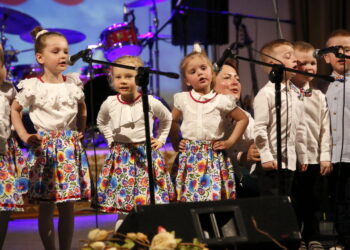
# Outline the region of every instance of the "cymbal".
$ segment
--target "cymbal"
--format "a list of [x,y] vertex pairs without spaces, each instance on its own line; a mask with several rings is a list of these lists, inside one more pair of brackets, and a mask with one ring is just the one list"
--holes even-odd
[[[82,33],[78,31],[68,29],[54,28],[48,28],[47,30],[49,31],[58,32],[62,34],[67,38],[68,44],[72,44],[80,42],[84,40],[85,40],[86,36]],[[34,42],[29,32],[27,32],[20,35],[21,39],[27,42],[33,43]]]
[[0,25],[5,25],[5,29],[4,31],[5,33],[16,34],[18,35],[23,33],[26,32],[30,31],[37,26],[40,26],[40,23],[32,17],[19,11],[3,7],[0,7]]
[[136,0],[134,1],[126,4],[124,5],[128,8],[132,8],[148,6],[153,5],[153,2],[158,3],[165,1],[167,0]]

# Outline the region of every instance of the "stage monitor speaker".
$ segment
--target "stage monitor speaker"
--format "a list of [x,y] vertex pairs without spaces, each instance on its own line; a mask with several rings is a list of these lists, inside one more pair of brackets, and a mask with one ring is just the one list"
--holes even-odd
[[[180,7],[176,9],[176,14],[172,21],[172,45],[193,45],[193,43],[198,42],[205,45],[220,45],[227,44],[229,35],[228,28],[228,16],[224,14],[213,13],[213,12],[228,11],[228,0],[182,0]],[[172,0],[172,10],[174,10],[178,0]]]
[[[128,215],[118,231],[122,233],[133,232],[143,232],[151,238],[157,233],[157,227],[162,226],[168,231],[175,231],[176,238],[182,238],[184,242],[192,242],[193,238],[197,238],[202,242],[207,244],[210,249],[235,249],[256,250],[264,249],[268,250],[277,249],[282,249],[272,240],[274,239],[289,250],[294,249],[298,249],[299,243],[301,238],[293,208],[290,201],[289,197],[275,197],[248,198],[244,199],[206,202],[176,203],[161,205],[139,206]],[[268,236],[263,232],[269,233]]]

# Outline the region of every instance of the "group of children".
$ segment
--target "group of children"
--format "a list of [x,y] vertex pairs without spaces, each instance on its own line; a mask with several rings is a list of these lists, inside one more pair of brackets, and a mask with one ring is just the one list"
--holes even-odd
[[[310,250],[320,247],[312,218],[317,208],[305,204],[316,204],[318,199],[313,191],[317,180],[332,172],[333,190],[337,208],[335,223],[342,244],[349,248],[349,185],[350,139],[343,129],[350,120],[349,106],[345,97],[350,94],[345,84],[350,60],[338,59],[332,54],[326,54],[325,59],[332,67],[336,81],[330,84],[326,97],[319,91],[310,87],[311,78],[285,71],[282,82],[281,91],[282,169],[277,169],[275,98],[274,84],[270,81],[259,91],[254,102],[254,119],[237,105],[241,90],[238,73],[232,60],[227,60],[219,73],[215,74],[211,62],[203,51],[195,51],[184,57],[180,65],[182,83],[190,89],[174,95],[174,106],[172,113],[156,98],[149,96],[149,121],[152,129],[155,117],[159,119],[159,128],[155,138],[151,129],[151,138],[155,200],[157,204],[234,199],[240,196],[236,192],[241,174],[240,167],[248,165],[253,176],[257,176],[260,195],[284,194],[295,197],[297,217],[304,226],[303,239]],[[67,66],[68,42],[62,34],[48,31],[38,27],[31,32],[35,40],[35,59],[45,69],[42,76],[21,81],[17,87],[21,90],[17,94],[11,85],[5,83],[6,72],[1,54],[0,87],[1,92],[0,129],[0,250],[4,240],[10,211],[23,211],[23,194],[27,193],[28,200],[39,204],[39,232],[45,249],[55,249],[53,213],[56,204],[59,211],[59,222],[58,229],[60,249],[70,249],[74,228],[74,200],[91,199],[91,184],[87,158],[80,141],[83,137],[87,115],[82,83],[76,74],[62,75]],[[128,69],[112,68],[110,86],[119,93],[108,97],[101,106],[97,119],[98,128],[104,135],[110,149],[97,181],[96,205],[101,211],[125,214],[135,206],[150,204],[145,137],[145,126],[141,97],[135,78],[137,71]],[[314,48],[309,44],[303,42],[291,43],[285,40],[274,40],[261,48],[262,61],[316,74],[317,64],[312,55]],[[179,151],[179,157],[170,174],[159,150],[166,141],[169,134],[174,150]],[[350,32],[338,31],[330,35],[326,46],[342,45],[341,53],[348,54],[350,47]],[[24,107],[29,107],[29,115],[38,133],[29,135],[22,122],[21,112]],[[11,132],[11,123],[22,141],[30,146],[27,162],[23,157]],[[133,56],[123,56],[115,62],[136,67],[143,66],[142,60]]]

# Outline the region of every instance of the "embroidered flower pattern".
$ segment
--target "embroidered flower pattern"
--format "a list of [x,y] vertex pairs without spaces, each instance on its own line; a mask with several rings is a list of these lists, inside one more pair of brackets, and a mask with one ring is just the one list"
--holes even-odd
[[[145,144],[117,144],[111,148],[109,155],[106,158],[106,159],[97,183],[98,195],[98,199],[97,204],[100,209],[106,212],[125,212],[130,211],[135,205],[144,205],[150,203],[147,165]],[[155,187],[154,186],[155,196],[155,203],[160,204],[169,203],[170,200],[174,198],[174,190],[171,183],[170,176],[166,170],[164,161],[159,151],[155,149],[152,153]]]

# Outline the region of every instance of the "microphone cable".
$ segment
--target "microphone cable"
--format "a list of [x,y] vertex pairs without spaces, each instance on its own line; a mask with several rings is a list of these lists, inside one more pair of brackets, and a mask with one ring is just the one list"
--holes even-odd
[[272,0],[275,14],[276,18],[276,29],[278,37],[278,39],[283,39],[283,36],[281,26],[279,15],[278,4],[278,0]]

